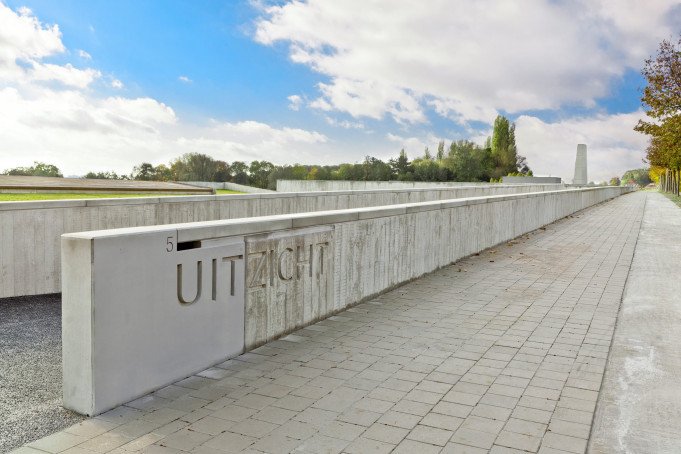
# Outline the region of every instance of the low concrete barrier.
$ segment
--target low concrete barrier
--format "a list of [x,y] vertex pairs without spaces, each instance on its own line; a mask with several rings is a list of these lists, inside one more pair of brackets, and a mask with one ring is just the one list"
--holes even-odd
[[62,237],[63,275],[63,324],[64,406],[81,413],[95,415],[183,378],[394,287],[471,254],[533,230],[575,212],[630,191],[626,187],[593,188],[468,198],[319,212],[67,234]]
[[[302,192],[325,191],[348,191],[388,189],[394,190],[399,189],[440,188],[447,188],[467,186],[476,186],[487,187],[497,185],[485,182],[474,183],[470,182],[420,182],[398,181],[358,181],[336,180],[277,180],[277,192]],[[555,184],[561,181],[538,181],[533,184],[554,184],[553,189],[560,189]],[[519,182],[524,184],[528,183],[527,181]]]
[[386,190],[355,192],[348,191],[207,196],[131,198],[125,199],[91,199],[25,202],[0,202],[0,298],[60,292],[60,259],[59,238],[62,234],[71,232],[213,220],[382,205],[487,195],[546,190],[546,185],[526,186],[486,185],[488,186],[409,190]]
[[215,189],[223,189],[236,191],[246,193],[272,193],[276,191],[274,191],[267,189],[258,188],[256,187],[229,182],[215,182],[195,181],[189,182],[183,182],[183,183],[194,186],[210,188]]

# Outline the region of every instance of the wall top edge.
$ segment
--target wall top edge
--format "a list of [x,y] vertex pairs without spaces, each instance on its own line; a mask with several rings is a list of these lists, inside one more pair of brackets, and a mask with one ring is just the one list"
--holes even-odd
[[189,195],[157,196],[126,198],[74,199],[36,201],[24,201],[0,202],[0,211],[84,207],[121,206],[151,204],[216,201],[282,198],[296,198],[325,196],[333,196],[373,194],[427,192],[440,191],[447,191],[463,189],[476,189],[501,187],[508,188],[527,188],[531,186],[565,186],[562,184],[488,184],[447,186],[426,188],[395,188],[360,190],[309,191],[299,192],[279,192],[224,195]]
[[[93,231],[71,233],[62,235],[63,238],[93,239],[164,232],[177,232],[178,241],[186,241],[249,234],[307,226],[331,224],[373,218],[388,217],[411,213],[444,209],[472,205],[572,193],[584,193],[595,191],[611,190],[615,187],[595,187],[593,188],[577,188],[538,192],[461,198],[422,202],[336,210],[310,212],[245,218],[196,222]],[[630,191],[622,187],[620,194]]]

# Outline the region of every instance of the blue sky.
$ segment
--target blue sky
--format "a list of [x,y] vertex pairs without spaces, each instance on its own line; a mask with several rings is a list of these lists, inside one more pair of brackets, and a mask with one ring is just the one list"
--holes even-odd
[[[29,164],[34,160],[54,160],[68,173],[110,169],[126,172],[139,161],[165,162],[183,152],[200,151],[228,161],[266,159],[279,163],[334,163],[360,160],[366,154],[387,158],[404,146],[413,158],[439,141],[466,138],[483,141],[497,113],[517,121],[520,150],[537,173],[570,177],[576,143],[588,143],[593,179],[603,179],[639,164],[646,141],[630,131],[640,115],[640,67],[661,40],[681,31],[675,2],[657,0],[624,8],[613,0],[568,3],[539,0],[516,2],[432,0],[427,11],[408,2],[348,2],[143,1],[86,1],[0,0],[0,27],[9,43],[8,74],[0,74],[0,87],[17,112],[43,112],[30,119],[11,114],[0,134],[9,149],[0,150],[0,167]],[[82,128],[63,128],[85,119]]]

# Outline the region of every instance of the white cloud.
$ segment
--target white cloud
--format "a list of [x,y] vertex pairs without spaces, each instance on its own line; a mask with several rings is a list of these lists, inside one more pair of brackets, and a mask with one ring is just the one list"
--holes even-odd
[[502,1],[494,0],[430,0],[427,5],[411,1],[348,0],[341,2],[311,0],[306,2],[292,1],[264,8],[262,20],[257,21],[255,39],[264,44],[289,43],[290,59],[329,77],[329,82],[319,84],[320,96],[311,106],[325,111],[338,110],[356,117],[381,118],[388,114],[400,122],[415,123],[424,121],[423,108],[428,105],[441,115],[463,122],[473,120],[491,122],[496,111],[503,110],[512,113],[538,109],[557,109],[566,105],[594,106],[597,99],[608,94],[610,85],[628,69],[638,69],[644,57],[653,52],[660,39],[678,31],[673,21],[676,0],[581,0],[570,2],[545,0]]
[[[437,143],[441,140],[432,134],[429,134],[424,137],[406,137],[390,133],[385,136],[387,140],[395,144],[397,150],[404,149],[410,160],[423,156],[426,146],[433,156],[437,150]],[[393,157],[397,155],[396,151],[391,150],[390,157]]]
[[102,74],[98,71],[91,69],[77,69],[70,64],[58,65],[40,62],[43,58],[65,52],[65,48],[61,40],[61,33],[57,25],[44,25],[35,17],[30,9],[24,7],[15,12],[0,2],[0,81],[7,83],[24,84],[34,82],[57,82],[65,85],[82,88],[88,85]]
[[178,77],[178,80],[184,83],[190,84],[194,81],[188,77],[184,75],[182,75]]
[[303,99],[298,95],[291,95],[286,98],[290,101],[289,102],[288,108],[293,111],[299,111],[300,108],[303,102]]
[[573,118],[549,123],[532,116],[521,116],[516,120],[517,142],[519,153],[527,157],[529,163],[535,174],[560,176],[568,183],[572,183],[577,143],[587,143],[588,167],[588,177],[590,181],[607,181],[614,176],[621,176],[626,170],[645,167],[641,160],[647,144],[646,137],[632,130],[640,117],[644,116],[642,111],[630,113]]
[[340,127],[346,129],[364,129],[365,127],[363,123],[359,122],[354,122],[346,120],[339,120],[329,116],[323,116],[328,125]]
[[81,49],[82,50],[78,50],[78,56],[82,58],[87,60],[91,60],[92,59],[91,55],[87,52]]
[[82,70],[75,68],[70,64],[62,65],[34,63],[33,69],[30,73],[30,77],[32,81],[55,81],[71,87],[84,88],[91,84],[93,81],[101,76],[101,72],[90,68]]
[[177,145],[183,152],[209,150],[213,156],[230,161],[235,160],[259,160],[265,157],[276,162],[291,162],[291,155],[295,156],[296,162],[317,162],[319,157],[317,152],[319,145],[327,142],[328,138],[317,132],[293,128],[276,128],[261,122],[251,121],[231,122],[214,122],[211,126],[192,130],[192,135],[188,137],[182,136],[176,141]]
[[[293,159],[328,162],[327,137],[317,132],[285,127],[275,127],[255,121],[227,122],[208,121],[203,124],[190,124],[182,121],[170,106],[149,97],[128,98],[120,96],[108,97],[97,94],[91,83],[102,75],[97,69],[78,69],[69,63],[61,65],[42,62],[43,58],[67,52],[57,25],[44,25],[27,9],[14,11],[0,3],[0,120],[0,170],[42,161],[56,164],[66,174],[83,174],[88,171],[114,170],[120,173],[130,173],[132,166],[144,161],[163,163],[185,152],[202,152],[227,161],[237,160],[267,159],[279,162],[289,162]],[[123,88],[123,83],[112,76],[109,81],[112,88]],[[180,76],[182,82],[192,82],[185,76]]]

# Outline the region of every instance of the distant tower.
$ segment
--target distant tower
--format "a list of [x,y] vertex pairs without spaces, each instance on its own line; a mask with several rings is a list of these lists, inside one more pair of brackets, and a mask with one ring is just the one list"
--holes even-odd
[[574,175],[573,184],[580,185],[588,185],[587,168],[587,148],[585,144],[578,144],[577,149]]

